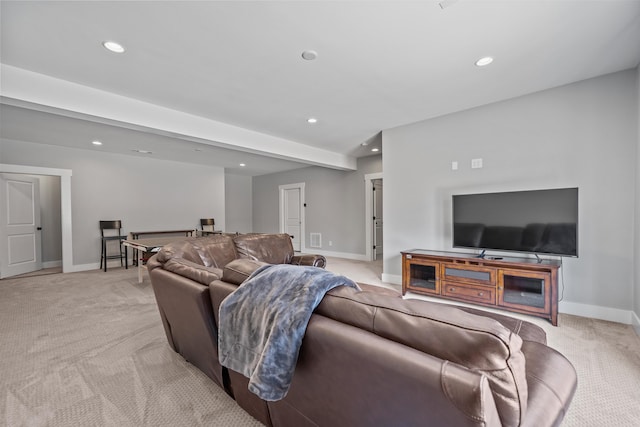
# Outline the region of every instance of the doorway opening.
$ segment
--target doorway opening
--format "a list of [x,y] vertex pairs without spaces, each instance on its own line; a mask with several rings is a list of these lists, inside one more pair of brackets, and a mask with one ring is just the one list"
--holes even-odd
[[365,224],[366,230],[365,234],[366,250],[366,260],[373,261],[383,258],[383,174],[381,173],[365,174]]
[[304,215],[305,197],[305,183],[294,183],[296,184],[279,185],[279,206],[280,232],[291,235],[293,247],[295,252],[300,252],[304,250],[305,246],[305,219]]

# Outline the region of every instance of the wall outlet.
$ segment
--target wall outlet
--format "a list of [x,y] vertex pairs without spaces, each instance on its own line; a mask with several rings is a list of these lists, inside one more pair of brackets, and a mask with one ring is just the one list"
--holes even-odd
[[332,246],[332,241],[329,241],[329,246]]
[[451,169],[454,170],[458,170],[458,162],[456,161],[452,161],[451,164]]
[[483,159],[481,158],[471,159],[471,168],[473,169],[478,168],[482,168],[483,166]]

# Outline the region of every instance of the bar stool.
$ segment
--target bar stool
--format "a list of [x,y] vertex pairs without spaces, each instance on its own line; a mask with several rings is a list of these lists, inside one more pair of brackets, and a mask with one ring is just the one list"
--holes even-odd
[[214,226],[215,222],[213,218],[209,218],[207,219],[200,219],[201,230],[197,231],[197,235],[200,236],[207,236],[215,234],[219,234],[223,233],[219,230],[216,231]]
[[209,218],[207,219],[200,219],[201,230],[204,231],[209,231],[213,232],[214,228],[215,222],[213,218]]
[[[126,236],[121,234],[121,220],[110,220],[106,221],[99,221],[99,223],[101,234],[101,256],[100,269],[104,268],[105,273],[107,270],[107,259],[120,259],[121,265],[122,267],[124,259],[125,268],[128,269],[128,260],[127,247],[122,244],[122,240],[126,240]],[[107,243],[110,241],[114,241],[118,242],[119,248],[118,254],[108,254],[108,248]]]

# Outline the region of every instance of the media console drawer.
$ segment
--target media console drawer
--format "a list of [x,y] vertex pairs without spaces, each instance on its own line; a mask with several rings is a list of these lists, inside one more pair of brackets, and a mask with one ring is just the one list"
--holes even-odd
[[491,286],[495,284],[496,280],[496,269],[473,265],[456,264],[442,263],[443,273],[443,280],[448,281],[463,282],[474,285],[478,284]]
[[495,304],[496,300],[495,288],[483,286],[464,285],[456,283],[444,282],[442,289],[442,295],[455,298],[477,302],[481,302]]
[[462,301],[547,318],[556,327],[558,304],[557,279],[560,262],[553,259],[504,257],[496,258],[480,258],[473,254],[414,249],[402,252],[402,293],[414,292],[426,295]]

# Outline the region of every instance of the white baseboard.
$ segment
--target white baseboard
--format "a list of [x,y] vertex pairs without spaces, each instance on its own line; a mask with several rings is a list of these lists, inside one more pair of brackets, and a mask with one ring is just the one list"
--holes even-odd
[[72,265],[72,269],[69,271],[65,271],[65,273],[78,272],[93,270],[96,270],[100,268],[100,263],[91,263],[87,264],[76,264]]
[[[100,268],[100,263],[90,263],[88,264],[81,264],[73,265],[71,270],[69,271],[65,271],[65,273],[70,272],[77,272],[93,270],[99,270]],[[113,264],[114,265],[108,264],[108,268],[120,268],[120,264],[114,261]],[[132,263],[129,263],[128,267],[130,268],[134,267],[135,268]]]
[[60,267],[62,266],[62,260],[59,260],[55,261],[50,261],[42,262],[42,268],[44,269]]
[[363,254],[358,254],[337,252],[321,250],[316,248],[305,248],[300,252],[303,254],[313,254],[322,255],[326,257],[334,257],[360,261],[368,261],[367,256]]
[[637,313],[633,312],[632,313],[632,325],[637,335],[640,337],[640,318]]
[[627,324],[631,324],[632,316],[633,311],[600,306],[564,301],[560,301],[558,311],[561,313],[570,314],[574,315]]
[[402,285],[402,276],[400,275],[394,275],[390,274],[382,273],[381,278],[383,282],[390,283],[398,285]]

